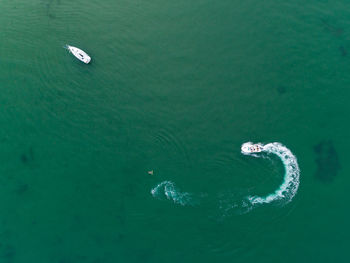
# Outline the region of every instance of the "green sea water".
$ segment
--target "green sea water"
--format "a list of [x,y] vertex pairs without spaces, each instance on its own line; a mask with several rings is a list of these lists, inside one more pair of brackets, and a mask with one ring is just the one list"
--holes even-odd
[[[350,129],[348,122],[350,88],[350,9],[348,1],[204,0],[150,1],[128,0],[0,0],[0,254],[0,262],[46,263],[181,262],[347,262],[350,231],[348,201]],[[286,167],[276,155],[264,154],[259,157],[241,155],[240,146],[247,141],[266,143],[278,142],[286,146],[297,158],[300,170],[300,185],[289,203],[282,200],[256,206],[247,203],[247,196],[266,196],[274,192],[283,182]],[[67,44],[83,48],[92,58],[92,64],[84,65],[62,48]]]

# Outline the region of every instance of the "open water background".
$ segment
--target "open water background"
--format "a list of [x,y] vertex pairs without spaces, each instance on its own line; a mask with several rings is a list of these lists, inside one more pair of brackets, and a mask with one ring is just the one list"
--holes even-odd
[[[55,263],[165,262],[347,262],[349,242],[349,157],[350,33],[350,6],[348,1],[204,0],[193,1],[85,0],[0,0],[0,262]],[[265,195],[275,190],[282,182],[284,168],[278,158],[271,157],[258,159],[241,155],[239,146],[246,141],[269,143],[282,142],[297,156],[301,172],[299,192],[289,204],[265,204],[248,212],[232,207],[248,194]],[[172,181],[180,192],[196,197],[194,202],[182,205],[171,200],[153,197],[150,190],[163,181]],[[80,47],[92,56],[92,64],[84,65],[62,48],[66,44]]]

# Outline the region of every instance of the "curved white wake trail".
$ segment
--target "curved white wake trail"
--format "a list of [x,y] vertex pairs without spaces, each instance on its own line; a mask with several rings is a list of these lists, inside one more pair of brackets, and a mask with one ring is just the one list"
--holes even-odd
[[172,200],[174,203],[179,204],[184,206],[187,205],[193,205],[193,198],[191,194],[186,192],[180,192],[172,181],[163,181],[151,190],[151,194],[155,197],[160,199],[165,198],[169,199],[167,200]]
[[[278,200],[282,200],[286,203],[290,202],[293,198],[297,192],[299,184],[299,180],[300,170],[297,161],[297,159],[289,149],[279,143],[275,142],[264,145],[258,144],[263,147],[262,153],[263,152],[274,154],[278,156],[281,160],[285,168],[285,173],[283,183],[272,193],[264,197],[256,196],[247,196],[248,199],[253,205],[258,204],[269,203]],[[253,145],[251,142],[249,142],[242,145],[242,147],[246,145],[246,146]],[[252,155],[256,157],[260,155],[254,153],[250,154],[244,153],[242,154]]]

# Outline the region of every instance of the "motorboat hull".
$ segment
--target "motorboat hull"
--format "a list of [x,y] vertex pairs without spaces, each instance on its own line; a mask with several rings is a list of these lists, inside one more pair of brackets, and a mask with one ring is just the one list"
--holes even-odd
[[262,145],[260,144],[259,144],[246,143],[242,145],[241,149],[242,153],[249,154],[254,153],[258,153],[263,151],[264,149]]

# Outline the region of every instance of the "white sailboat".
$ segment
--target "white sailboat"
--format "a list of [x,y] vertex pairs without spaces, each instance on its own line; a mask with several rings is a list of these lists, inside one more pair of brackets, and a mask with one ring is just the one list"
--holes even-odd
[[90,63],[91,59],[91,58],[87,53],[80,49],[76,47],[68,45],[66,45],[66,47],[75,57],[81,61],[86,64]]

